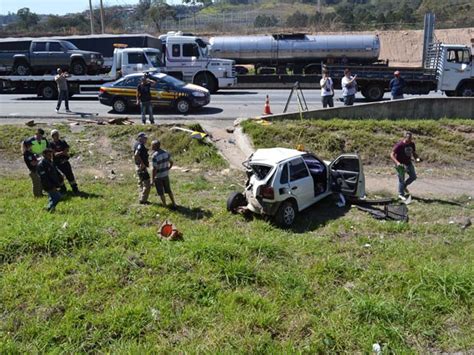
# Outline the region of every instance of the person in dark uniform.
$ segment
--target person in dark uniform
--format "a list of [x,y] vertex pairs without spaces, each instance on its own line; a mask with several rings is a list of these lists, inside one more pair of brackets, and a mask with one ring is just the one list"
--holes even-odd
[[41,180],[37,173],[37,167],[39,162],[38,158],[32,151],[32,145],[30,140],[25,140],[22,144],[22,148],[23,156],[25,163],[30,172],[29,175],[32,181],[33,189],[33,193],[34,197],[43,197],[42,189]]
[[[71,165],[69,161],[69,145],[65,140],[61,140],[59,134],[58,130],[54,129],[51,132],[52,140],[49,145],[49,148],[53,150],[54,154],[53,162],[57,169],[65,176],[69,183],[74,193],[78,195],[79,191]],[[59,191],[64,194],[67,190],[64,182]]]
[[43,159],[39,162],[37,170],[39,176],[41,180],[42,187],[48,194],[48,203],[46,209],[49,212],[53,212],[56,206],[61,199],[61,195],[58,189],[63,184],[63,180],[61,175],[56,168],[53,163],[53,150],[48,148],[43,151]]
[[137,105],[139,104],[141,107],[141,115],[142,123],[146,125],[146,114],[148,110],[150,123],[153,124],[155,123],[153,115],[153,109],[151,99],[152,99],[151,92],[151,85],[154,85],[156,82],[150,79],[148,74],[145,74],[137,87],[136,96]]
[[138,180],[139,192],[139,204],[149,204],[148,199],[151,187],[150,176],[148,171],[149,163],[149,157],[148,150],[146,147],[147,137],[144,132],[140,132],[137,137],[137,141],[136,141],[133,146],[135,165],[136,163],[136,172]]
[[44,134],[45,134],[44,130],[40,128],[38,128],[35,135],[33,137],[29,138],[29,140],[32,146],[31,151],[38,156],[42,154],[44,150],[48,147],[48,142],[46,138],[44,138]]

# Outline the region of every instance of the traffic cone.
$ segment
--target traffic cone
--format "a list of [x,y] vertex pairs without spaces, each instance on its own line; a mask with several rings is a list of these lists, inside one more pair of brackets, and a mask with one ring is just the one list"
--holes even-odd
[[272,115],[271,109],[270,108],[269,99],[269,95],[266,95],[266,99],[264,107],[264,111],[263,114],[266,115]]

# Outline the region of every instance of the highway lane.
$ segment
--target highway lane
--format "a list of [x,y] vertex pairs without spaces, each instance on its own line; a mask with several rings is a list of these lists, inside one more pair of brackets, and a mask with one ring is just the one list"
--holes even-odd
[[[158,109],[153,110],[157,120],[196,120],[200,121],[213,120],[232,120],[243,117],[254,117],[262,114],[266,95],[269,94],[272,113],[282,113],[291,90],[249,90],[224,90],[212,96],[210,104],[202,109],[194,111],[187,115],[180,115],[170,110],[165,111]],[[64,113],[56,114],[54,110],[56,102],[39,98],[34,95],[24,95],[2,94],[0,98],[0,120],[5,119],[13,120],[17,118],[53,118],[75,117]],[[96,96],[86,95],[75,95],[70,101],[70,107],[73,112],[97,113],[101,116],[122,116],[114,113],[110,107],[100,104]],[[322,108],[320,90],[313,90],[306,89],[303,91],[309,110]],[[294,94],[287,111],[293,112],[298,110],[296,97]],[[138,110],[127,112],[126,116],[136,119],[140,117]],[[336,99],[342,96],[340,91],[336,91],[335,98],[335,107],[344,105]],[[355,105],[366,102],[359,92]],[[441,93],[432,93],[428,97],[442,97]],[[384,99],[389,99],[388,92]]]

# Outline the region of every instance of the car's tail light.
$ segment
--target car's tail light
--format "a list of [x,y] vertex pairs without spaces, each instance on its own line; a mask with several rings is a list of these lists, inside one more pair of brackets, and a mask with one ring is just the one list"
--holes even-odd
[[260,190],[260,196],[266,199],[274,200],[274,191],[273,187],[263,186]]

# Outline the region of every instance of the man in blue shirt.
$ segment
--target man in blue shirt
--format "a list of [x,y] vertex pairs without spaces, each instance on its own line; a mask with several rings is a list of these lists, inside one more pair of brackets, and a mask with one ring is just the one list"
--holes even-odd
[[400,72],[395,70],[394,74],[394,78],[390,81],[389,86],[391,92],[392,100],[402,99],[404,98],[403,93],[405,85],[404,79],[400,77]]

